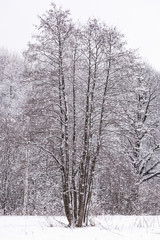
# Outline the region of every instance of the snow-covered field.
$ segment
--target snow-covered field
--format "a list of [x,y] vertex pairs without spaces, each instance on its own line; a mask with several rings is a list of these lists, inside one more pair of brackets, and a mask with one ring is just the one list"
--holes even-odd
[[89,220],[94,226],[79,228],[72,229],[67,227],[67,223],[64,217],[41,217],[29,216],[25,217],[19,216],[0,216],[0,240],[87,240],[113,240],[126,239],[128,240],[133,239],[140,240],[138,239],[151,240],[160,240],[160,216],[110,216],[106,216],[94,217]]

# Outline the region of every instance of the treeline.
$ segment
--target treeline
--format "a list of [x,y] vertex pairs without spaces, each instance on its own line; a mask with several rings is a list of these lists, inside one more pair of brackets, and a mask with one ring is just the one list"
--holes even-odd
[[89,19],[85,25],[80,26],[72,21],[69,12],[58,8],[52,3],[50,10],[40,17],[40,22],[32,43],[29,43],[22,59],[1,49],[0,56],[0,77],[1,81],[0,90],[1,105],[0,138],[1,143],[0,148],[0,208],[2,214],[31,214],[46,215],[65,214],[70,225],[81,227],[88,224],[88,214],[159,214],[159,163],[159,99],[160,91],[159,86],[160,74],[141,60],[136,51],[129,49],[122,34],[115,28],[111,27],[95,19]]

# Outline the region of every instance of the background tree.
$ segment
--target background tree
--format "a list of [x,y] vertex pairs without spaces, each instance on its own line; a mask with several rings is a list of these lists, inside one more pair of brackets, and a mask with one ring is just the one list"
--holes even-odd
[[1,186],[0,203],[4,214],[8,214],[9,212],[14,210],[17,207],[15,206],[20,204],[20,200],[21,188],[16,189],[16,184],[18,184],[20,180],[20,165],[18,156],[19,154],[17,143],[17,135],[16,133],[18,121],[17,115],[21,113],[21,108],[24,102],[23,95],[21,96],[21,92],[23,94],[23,89],[21,89],[22,84],[23,68],[23,62],[18,56],[10,54],[5,50],[1,50],[0,55],[0,72],[1,86],[0,90],[1,106],[1,112],[0,116],[1,124],[1,132],[0,136],[1,146],[1,166],[0,170],[1,174],[0,181]]
[[122,101],[124,114],[124,120],[121,126],[122,131],[120,136],[124,137],[122,141],[124,144],[125,149],[125,153],[129,156],[134,167],[140,178],[141,183],[142,182],[159,175],[159,161],[158,154],[159,156],[158,132],[158,128],[159,124],[158,115],[159,103],[158,105],[159,91],[159,74],[158,74],[145,64],[141,63],[135,66],[131,77],[133,80],[128,84],[126,84],[128,90],[123,86],[125,92],[124,97]]

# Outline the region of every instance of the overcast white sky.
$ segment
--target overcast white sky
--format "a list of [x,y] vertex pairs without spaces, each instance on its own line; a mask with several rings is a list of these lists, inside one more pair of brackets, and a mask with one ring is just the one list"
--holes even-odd
[[20,52],[26,48],[27,42],[31,40],[31,36],[34,32],[34,24],[38,23],[37,15],[40,15],[50,8],[50,2],[55,2],[57,6],[61,6],[65,9],[69,9],[71,13],[72,18],[76,20],[78,19],[82,22],[86,21],[90,17],[96,17],[107,23],[109,25],[116,25],[119,30],[124,34],[129,46],[132,48],[140,48],[140,55],[152,65],[156,69],[160,71],[160,0],[76,0],[24,0],[0,0],[0,47],[4,47],[10,50]]

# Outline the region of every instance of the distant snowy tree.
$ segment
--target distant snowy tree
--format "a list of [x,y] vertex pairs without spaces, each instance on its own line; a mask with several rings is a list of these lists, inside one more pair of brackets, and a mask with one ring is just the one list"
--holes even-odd
[[0,150],[1,154],[0,163],[1,167],[0,168],[0,182],[1,186],[0,203],[2,209],[4,214],[7,214],[13,211],[16,207],[16,203],[21,204],[17,202],[20,201],[21,188],[15,188],[19,185],[17,184],[20,180],[21,172],[20,173],[21,166],[19,160],[19,147],[17,143],[18,135],[17,128],[19,123],[18,116],[21,113],[24,102],[24,88],[22,88],[23,76],[23,71],[24,67],[23,60],[19,57],[13,54],[8,53],[7,50],[1,50],[0,53],[0,97],[1,101],[0,108],[0,127],[1,131],[0,136],[1,147]]
[[125,91],[121,106],[124,113],[124,117],[120,125],[122,130],[121,133],[124,137],[122,141],[125,148],[125,152],[129,157],[140,178],[140,181],[146,181],[160,174],[159,162],[159,140],[158,136],[159,122],[159,85],[160,75],[154,71],[149,67],[142,63],[136,65],[133,70],[130,80],[124,89]]

